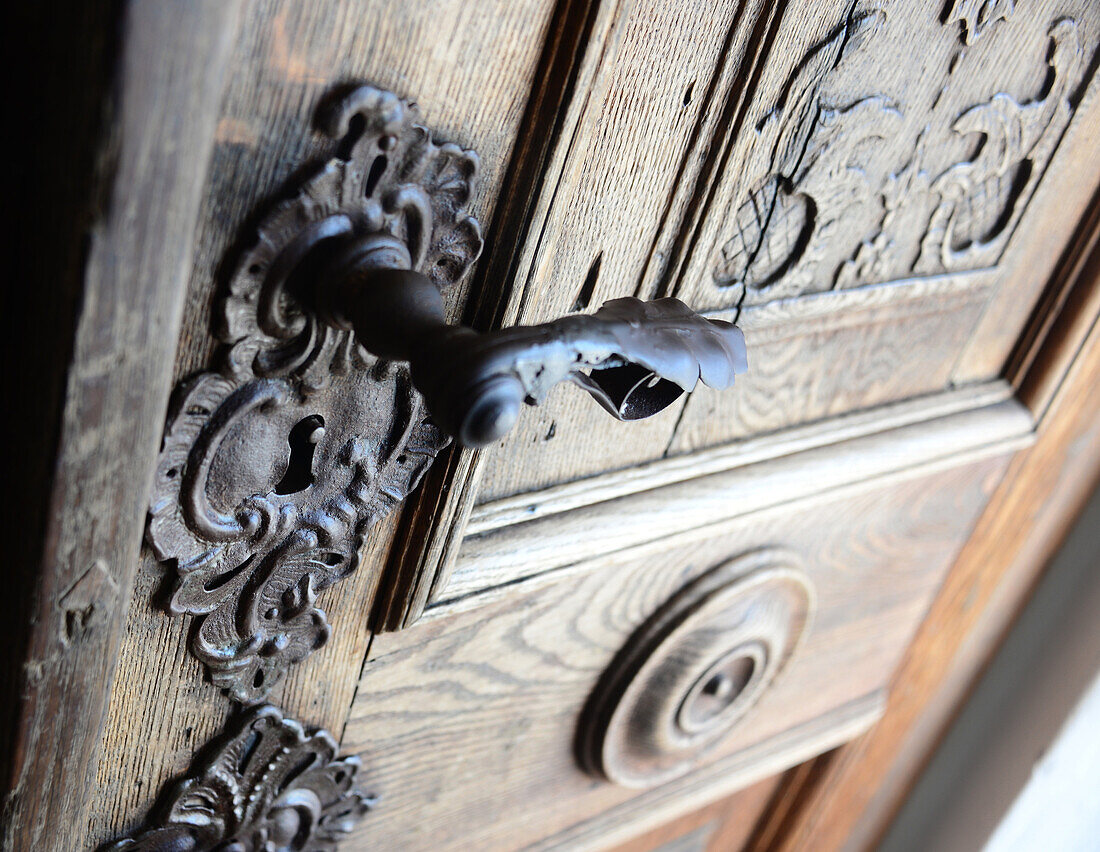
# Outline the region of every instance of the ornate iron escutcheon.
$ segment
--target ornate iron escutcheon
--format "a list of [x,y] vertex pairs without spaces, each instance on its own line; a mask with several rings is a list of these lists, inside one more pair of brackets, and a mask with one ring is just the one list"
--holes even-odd
[[353,788],[360,763],[356,757],[336,758],[336,743],[328,732],[321,730],[307,734],[297,722],[286,718],[273,706],[262,705],[245,712],[232,733],[216,744],[192,774],[167,790],[159,815],[150,819],[139,833],[111,844],[103,852],[181,852],[216,849],[228,852],[262,852],[289,849],[315,852],[335,850],[337,842],[350,831],[374,804],[374,800]]
[[482,334],[445,323],[442,293],[465,275],[483,248],[480,227],[464,210],[474,190],[478,161],[474,152],[433,141],[412,103],[365,85],[345,96],[322,118],[336,154],[265,218],[230,279],[221,338],[227,346],[220,369],[197,376],[179,388],[157,468],[147,536],[158,559],[175,561],[179,580],[169,608],[200,620],[190,646],[217,684],[242,703],[261,701],[286,671],[325,643],[330,629],[315,597],[355,569],[365,531],[405,499],[452,434],[467,446],[485,446],[509,431],[523,403],[538,404],[558,380],[579,384],[616,418],[630,420],[655,414],[700,381],[725,388],[746,368],[744,339],[735,325],[698,316],[676,299],[617,299],[593,314]]
[[763,550],[726,562],[687,585],[636,631],[602,677],[582,713],[577,742],[578,760],[588,772],[626,787],[643,788],[658,785],[690,771],[718,741],[726,737],[783,670],[808,629],[814,606],[813,588],[795,556],[784,551]]

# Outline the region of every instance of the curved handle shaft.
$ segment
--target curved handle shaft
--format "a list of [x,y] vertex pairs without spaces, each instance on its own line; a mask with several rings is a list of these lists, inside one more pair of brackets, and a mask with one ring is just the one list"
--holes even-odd
[[731,323],[703,318],[674,297],[645,302],[631,297],[611,300],[592,315],[570,315],[537,326],[518,326],[485,333],[447,324],[439,290],[427,277],[411,270],[361,261],[322,284],[324,313],[334,325],[353,328],[361,345],[379,357],[410,362],[412,377],[436,423],[468,447],[483,447],[499,439],[514,426],[522,403],[540,404],[556,383],[569,379],[583,388],[620,421],[639,419],[657,414],[700,381],[718,390],[729,386],[748,368],[743,333]]

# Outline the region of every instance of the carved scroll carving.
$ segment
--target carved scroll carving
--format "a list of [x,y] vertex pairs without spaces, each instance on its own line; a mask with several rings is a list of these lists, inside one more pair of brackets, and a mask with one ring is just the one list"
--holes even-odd
[[335,330],[296,306],[296,277],[309,274],[301,259],[333,238],[361,233],[389,233],[409,245],[415,268],[442,289],[461,279],[483,246],[478,225],[465,212],[479,165],[475,154],[450,144],[437,144],[417,121],[415,107],[389,93],[362,86],[334,107],[325,124],[338,143],[336,155],[266,217],[231,277],[221,337],[229,347],[220,370],[199,375],[179,388],[158,464],[150,508],[148,539],[159,560],[175,560],[179,582],[170,601],[171,612],[197,618],[190,648],[233,699],[248,703],[262,700],[288,669],[325,643],[330,631],[324,613],[314,605],[318,594],[356,569],[364,532],[406,498],[448,439],[430,420],[404,366],[374,358],[346,331]]
[[[764,176],[748,183],[741,200],[734,202],[732,234],[721,246],[712,271],[715,285],[744,293],[747,304],[920,276],[978,269],[996,265],[1068,124],[1087,65],[1076,22],[1065,17],[1048,26],[1047,72],[1041,90],[1028,101],[1003,92],[950,118],[937,98],[925,126],[908,151],[896,142],[908,106],[877,95],[847,101],[824,95],[836,70],[859,50],[866,56],[875,37],[887,24],[884,13],[853,9],[844,23],[808,53],[790,77],[779,99],[757,127],[758,140],[745,171]],[[987,35],[1015,11],[1012,0],[958,1],[947,6],[942,22],[960,27],[961,49]],[[943,164],[943,151],[969,147],[966,158]],[[946,88],[957,65],[957,56],[945,71]]]
[[949,0],[945,20],[947,24],[958,24],[960,28],[960,38],[964,44],[970,44],[976,41],[999,20],[1005,20],[1014,12],[1015,0]]
[[[1024,200],[1029,196],[1067,125],[1072,111],[1068,95],[1080,80],[1083,59],[1075,23],[1063,18],[1050,27],[1049,85],[1036,100],[1022,103],[1003,93],[962,113],[951,125],[956,135],[978,139],[977,152],[972,158],[952,165],[932,180],[920,161],[926,148],[922,140],[913,159],[893,179],[884,195],[885,211],[880,231],[861,245],[851,263],[838,270],[837,287],[852,286],[860,281],[859,270],[906,271],[906,234],[923,234],[916,257],[907,270],[919,274],[933,274],[994,266],[1023,210]],[[898,228],[905,210],[932,208],[923,228]]]
[[232,850],[236,852],[266,852],[278,849],[330,852],[373,806],[374,800],[353,788],[360,763],[356,756],[336,758],[336,742],[323,729],[307,734],[297,722],[285,718],[274,706],[261,705],[244,714],[234,732],[200,763],[193,773],[170,789],[158,813],[138,833],[109,845],[103,852],[151,852],[163,850]]
[[745,173],[764,175],[752,183],[733,214],[733,235],[720,247],[720,258],[712,276],[719,286],[742,288],[774,298],[828,288],[828,275],[820,267],[850,207],[872,203],[872,175],[883,168],[873,161],[881,146],[874,143],[890,133],[896,107],[883,97],[862,98],[844,106],[831,105],[821,94],[831,72],[877,31],[885,19],[881,12],[852,12],[846,21],[808,53],[789,80],[777,103],[755,128],[759,139]]

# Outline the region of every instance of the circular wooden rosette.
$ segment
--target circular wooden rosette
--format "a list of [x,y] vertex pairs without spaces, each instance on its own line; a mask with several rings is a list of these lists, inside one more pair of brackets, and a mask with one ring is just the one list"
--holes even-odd
[[590,771],[621,785],[636,788],[654,786],[689,771],[715,742],[727,735],[781,672],[807,630],[814,603],[813,588],[792,554],[768,549],[726,562],[684,587],[636,631],[604,675],[584,712],[578,740],[580,762]]

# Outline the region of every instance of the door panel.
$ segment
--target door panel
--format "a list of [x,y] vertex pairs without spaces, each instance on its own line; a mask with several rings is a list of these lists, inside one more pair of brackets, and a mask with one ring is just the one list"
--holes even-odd
[[[742,133],[735,140],[678,291],[690,303],[725,308],[744,300],[743,323],[756,362],[736,395],[696,394],[688,404],[670,451],[682,452],[946,387],[988,304],[1003,290],[1013,293],[1013,308],[998,304],[999,321],[1018,329],[1051,267],[1001,263],[1012,241],[1035,242],[1019,225],[1041,181],[1068,188],[1076,222],[1095,186],[1096,150],[1084,136],[1061,145],[1094,73],[1100,20],[1090,4],[1036,3],[976,12],[973,4],[884,4],[873,13],[856,10],[846,16],[825,4],[795,4],[785,12]],[[989,378],[1002,364],[989,362],[993,351],[1004,357],[1015,333],[992,339],[987,325],[981,336],[988,373],[967,365],[966,378]],[[1074,194],[1082,158],[1093,163],[1081,194]],[[1061,244],[1073,228],[1042,219]],[[921,61],[909,61],[917,44]]]
[[[942,389],[960,378],[987,379],[996,374],[1056,257],[1048,255],[1044,266],[1001,263],[1041,182],[1063,187],[1058,201],[1042,196],[1044,231],[1062,243],[1086,207],[1100,162],[1087,132],[1062,142],[1071,119],[1091,125],[1095,96],[1084,97],[1095,70],[1100,19],[1087,3],[1033,3],[1010,12],[978,13],[971,4],[949,3],[942,7],[884,3],[874,11],[812,3],[789,5],[773,18],[763,15],[736,84],[718,94],[734,114],[714,128],[708,155],[719,165],[698,175],[693,201],[701,210],[697,220],[678,223],[679,257],[650,248],[642,292],[673,292],[694,306],[736,312],[742,302],[753,367],[733,395],[699,391],[667,427],[674,432],[665,447],[647,434],[649,454],[685,452]],[[588,402],[568,402],[564,391],[532,417],[486,465],[479,501],[492,501],[534,487],[598,472],[599,457],[588,463],[565,441],[562,414]],[[633,439],[604,426],[616,446]],[[570,154],[587,163],[582,139]],[[997,321],[981,319],[993,301]],[[618,459],[608,454],[603,469],[614,470]],[[919,44],[921,62],[905,61]],[[582,435],[595,425],[584,421],[576,425]],[[1019,242],[1035,244],[1026,228]],[[967,345],[980,332],[980,347]]]
[[[941,473],[914,475],[814,499],[804,508],[750,513],[742,519],[663,539],[610,557],[600,557],[462,597],[429,610],[418,625],[376,638],[349,717],[343,745],[369,764],[369,784],[385,803],[354,838],[386,848],[428,849],[601,848],[827,749],[869,726],[882,708],[882,690],[952,559],[1004,469],[1006,456],[997,455]],[[776,546],[796,555],[814,592],[811,622],[786,664],[724,738],[705,751],[690,774],[641,792],[592,776],[578,767],[579,740],[593,696],[619,650],[637,646],[640,626],[695,580],[733,557]],[[647,685],[649,703],[673,698],[674,687],[662,680]],[[686,661],[691,640],[674,639],[672,652]],[[772,655],[783,641],[763,626]],[[753,602],[765,611],[775,603]]]

